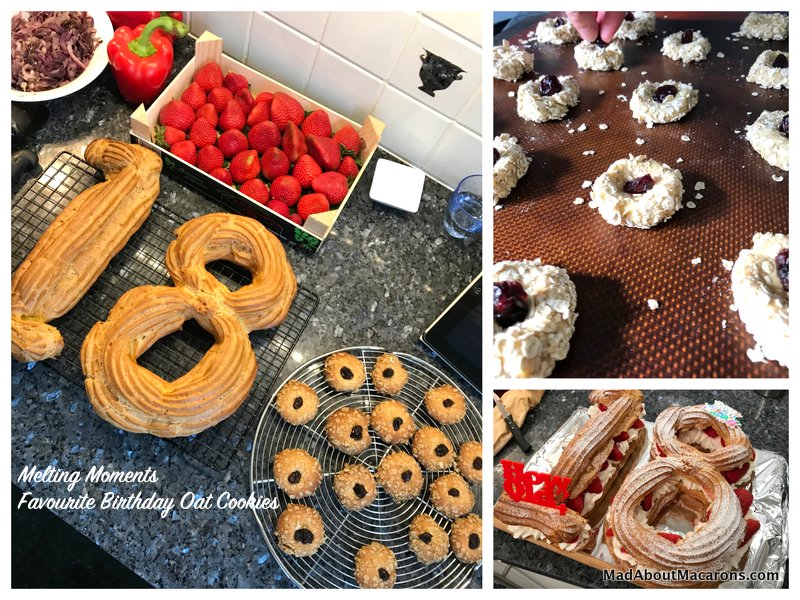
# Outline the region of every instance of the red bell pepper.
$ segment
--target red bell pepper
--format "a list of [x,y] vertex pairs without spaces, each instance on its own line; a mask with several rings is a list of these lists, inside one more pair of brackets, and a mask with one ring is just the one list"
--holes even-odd
[[161,16],[169,16],[181,22],[183,15],[181,11],[173,12],[147,11],[135,11],[131,12],[125,11],[108,11],[107,14],[111,20],[112,26],[116,29],[123,26],[129,27],[133,29],[139,25],[145,24]]
[[174,57],[172,43],[164,34],[172,34],[183,38],[188,32],[188,25],[167,16],[155,18],[146,25],[140,25],[133,30],[129,27],[123,26],[116,30],[107,47],[109,62],[118,87],[123,97],[127,102],[137,104],[142,103],[149,104],[161,93],[172,68]]

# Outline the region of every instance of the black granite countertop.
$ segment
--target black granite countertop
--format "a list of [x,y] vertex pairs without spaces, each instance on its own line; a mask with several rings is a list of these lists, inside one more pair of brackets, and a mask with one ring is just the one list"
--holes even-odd
[[[299,283],[319,296],[320,303],[278,381],[310,358],[343,346],[376,345],[416,355],[444,369],[417,344],[418,336],[480,271],[480,244],[466,245],[447,236],[441,225],[448,189],[427,178],[419,213],[409,214],[373,205],[368,195],[376,159],[389,156],[378,150],[318,255],[292,245],[285,246]],[[129,434],[110,426],[94,414],[83,391],[43,364],[11,363],[12,480],[16,481],[23,467],[33,465],[86,472],[91,466],[102,465],[111,470],[142,471],[155,468],[159,480],[154,483],[80,484],[70,493],[65,484],[20,482],[21,489],[43,497],[78,497],[83,492],[99,500],[105,492],[179,498],[188,493],[200,496],[228,491],[235,498],[249,495],[249,441],[225,473],[215,471],[186,456],[177,446],[152,436]],[[164,518],[148,510],[57,510],[53,511],[155,587],[292,587],[269,552],[251,511],[196,510],[175,508]],[[124,104],[107,69],[92,85],[70,96],[49,103],[49,120],[23,144],[38,154],[43,168],[64,149],[81,156],[88,141],[100,136],[128,141],[130,107]],[[219,210],[217,205],[162,175],[160,199],[187,218]],[[191,39],[177,42],[175,73],[188,61],[194,49]],[[480,572],[478,568],[470,586],[481,587]],[[12,184],[12,193],[19,191],[23,183]]]
[[[670,391],[645,391],[646,420],[651,420],[670,405],[691,405],[720,400],[741,413],[743,429],[748,435],[754,448],[772,451],[788,459],[788,393],[779,398],[767,398],[753,391],[703,390],[698,391],[674,390]],[[580,587],[627,587],[621,582],[604,582],[599,571],[525,541],[515,539],[507,533],[494,529],[494,559]],[[535,452],[548,440],[577,408],[588,406],[588,392],[584,390],[572,391],[549,391],[545,393],[540,404],[528,414],[521,430]],[[529,457],[512,441],[495,456],[493,475],[494,489],[492,498],[496,501],[502,489],[502,470],[498,461],[505,459],[525,463]]]

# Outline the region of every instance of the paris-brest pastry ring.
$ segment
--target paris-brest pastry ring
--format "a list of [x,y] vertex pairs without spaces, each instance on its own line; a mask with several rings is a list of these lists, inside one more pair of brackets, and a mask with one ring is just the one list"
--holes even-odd
[[[84,341],[81,357],[87,392],[93,407],[102,418],[127,431],[149,433],[162,437],[188,436],[215,425],[233,413],[247,397],[256,375],[256,358],[248,337],[250,331],[277,326],[285,318],[296,292],[296,281],[281,243],[256,220],[236,215],[216,213],[190,220],[176,230],[177,238],[167,249],[166,265],[176,287],[144,286],[133,289],[122,295],[104,322],[96,323]],[[192,370],[172,382],[168,382],[137,363],[137,359],[161,338],[176,331],[190,318],[214,336],[215,343]],[[206,270],[205,264],[223,259],[248,269],[252,275],[252,283],[232,292]]]
[[[750,538],[758,528],[758,521],[743,515],[749,508],[752,497],[746,490],[734,490],[717,471],[710,468],[708,464],[689,457],[676,458],[658,458],[640,466],[630,473],[619,490],[606,516],[605,540],[618,567],[625,569],[643,569],[649,571],[663,571],[685,570],[696,573],[715,573],[736,568],[749,547]],[[658,531],[655,527],[662,514],[678,501],[693,508],[695,528],[684,536]],[[685,581],[659,579],[649,583],[663,587],[705,587],[718,585],[719,581]],[[740,500],[739,493],[750,496],[746,504]]]
[[703,405],[681,407],[677,406],[669,407],[657,416],[653,429],[653,443],[650,450],[651,458],[689,456],[704,461],[721,474],[733,486],[743,486],[750,482],[754,469],[755,452],[746,434],[738,427],[731,427],[705,410]]

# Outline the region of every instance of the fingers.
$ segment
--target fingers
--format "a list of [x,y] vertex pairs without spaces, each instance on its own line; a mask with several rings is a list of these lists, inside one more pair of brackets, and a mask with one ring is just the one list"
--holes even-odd
[[599,25],[599,29],[600,37],[606,42],[610,42],[613,38],[622,22],[624,20],[625,12],[618,12],[608,11],[606,12],[599,12],[597,18]]
[[582,12],[566,12],[567,16],[580,35],[583,40],[596,41],[598,34],[597,12]]

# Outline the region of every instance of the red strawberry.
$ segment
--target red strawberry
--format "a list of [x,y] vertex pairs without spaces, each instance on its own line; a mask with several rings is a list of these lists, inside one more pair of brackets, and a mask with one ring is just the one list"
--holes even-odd
[[273,97],[270,111],[271,113],[271,120],[277,124],[282,133],[286,125],[290,121],[299,126],[305,117],[305,113],[301,104],[294,98],[282,92],[276,92]]
[[223,82],[223,77],[221,67],[215,63],[208,63],[199,69],[195,74],[194,79],[204,91],[209,92],[216,87],[222,86]]
[[658,532],[658,535],[665,539],[666,539],[674,544],[676,544],[684,538],[681,535],[673,533],[663,532]]
[[316,192],[323,193],[333,207],[340,204],[347,194],[348,188],[346,177],[335,171],[329,171],[321,174],[313,179],[312,184],[312,189]]
[[154,129],[155,132],[154,141],[159,146],[169,149],[173,144],[186,139],[186,133],[180,130],[170,126],[166,126],[156,125]]
[[750,467],[750,463],[748,462],[739,467],[722,473],[723,477],[731,484],[735,484],[746,474]]
[[595,477],[590,483],[587,487],[587,492],[594,494],[598,494],[602,493],[603,487],[602,483],[599,478],[600,477]]
[[242,130],[246,124],[246,116],[239,103],[235,99],[229,101],[220,116],[218,125],[224,132],[232,129]]
[[617,436],[613,438],[615,442],[619,443],[620,442],[627,441],[630,437],[626,430],[622,432]]
[[204,118],[207,120],[216,128],[219,118],[218,113],[214,105],[210,103],[206,103],[197,110],[195,114],[196,119]]
[[301,129],[304,135],[316,135],[326,137],[331,137],[332,131],[330,120],[325,110],[317,109],[309,114],[302,122]]
[[612,450],[608,458],[609,461],[619,461],[623,459],[624,457],[623,453],[619,450],[619,448],[615,445],[612,449]]
[[328,202],[324,195],[317,193],[303,195],[298,201],[296,209],[304,221],[311,215],[328,211],[330,207]]
[[281,215],[288,218],[290,215],[290,209],[288,205],[284,202],[280,200],[273,199],[266,204],[267,208],[268,208]]
[[199,149],[197,156],[197,167],[207,173],[211,173],[214,169],[221,168],[224,162],[224,157],[221,151],[216,146],[208,145]]
[[304,219],[297,213],[293,213],[288,216],[290,220],[298,225],[302,226],[304,221]]
[[358,176],[359,168],[353,157],[348,155],[343,158],[337,171],[338,172],[346,177],[349,184]]
[[718,437],[718,433],[717,432],[712,426],[707,426],[703,431],[706,435],[712,438],[716,438]]
[[636,429],[640,429],[644,427],[644,423],[641,419],[637,418],[632,424],[632,428]]
[[657,452],[660,457],[666,457],[666,455],[663,451],[661,447],[656,444],[656,448]]
[[234,94],[241,89],[248,89],[249,85],[248,80],[242,75],[234,72],[230,72],[224,77],[223,86],[230,90]]
[[268,148],[280,146],[281,142],[281,135],[276,124],[270,121],[263,121],[252,126],[248,132],[247,137],[250,147],[257,150],[259,154],[263,154]]
[[745,532],[743,540],[738,547],[741,547],[748,543],[753,536],[760,528],[760,521],[753,519],[747,519],[746,522]]
[[364,142],[359,136],[355,129],[350,124],[346,124],[332,137],[341,147],[342,154],[350,154],[357,157],[362,147],[364,146]]
[[341,156],[338,143],[334,139],[317,136],[307,136],[308,151],[315,160],[324,171],[334,171],[339,167],[341,160]]
[[288,158],[280,148],[272,147],[265,151],[261,159],[261,173],[267,180],[272,181],[278,177],[287,175],[289,173],[290,165]]
[[269,104],[262,102],[256,102],[252,109],[250,111],[247,118],[247,125],[251,127],[260,122],[268,121],[269,117]]
[[170,151],[172,154],[192,165],[195,165],[197,156],[195,144],[190,140],[183,140],[185,141],[180,141],[170,147]]
[[302,193],[302,189],[298,181],[293,176],[283,175],[274,179],[271,188],[271,198],[282,201],[288,206],[294,206],[298,201]]
[[180,99],[191,107],[195,111],[206,103],[206,93],[196,82],[192,82],[183,93]]
[[604,461],[604,462],[599,470],[599,472],[601,472],[607,469],[609,465],[609,463],[608,461]]
[[308,152],[308,148],[303,135],[296,125],[290,120],[286,125],[284,131],[281,146],[289,159],[290,163],[296,163],[299,158]]
[[195,143],[195,145],[199,148],[212,145],[217,141],[217,132],[214,126],[206,119],[198,119],[192,126],[188,137]]
[[568,499],[565,503],[567,507],[579,514],[583,511],[584,505],[584,495],[582,494],[576,497]]
[[269,189],[265,183],[260,179],[254,178],[246,181],[242,184],[239,190],[242,193],[262,204],[267,204],[269,197]]
[[749,511],[754,499],[752,493],[747,490],[743,489],[736,489],[734,491],[740,503],[742,511],[742,517],[746,516],[747,512]]
[[613,537],[613,531],[611,527],[608,527],[605,532],[606,537]]
[[234,99],[236,99],[239,103],[245,115],[248,115],[250,111],[256,103],[255,100],[247,87],[243,89],[241,89],[234,94]]
[[653,492],[649,492],[644,498],[641,503],[642,510],[648,511],[652,508],[653,500]]
[[236,154],[231,160],[229,167],[230,173],[235,183],[242,183],[246,181],[257,177],[260,171],[260,166],[257,152],[251,149]]
[[322,170],[313,158],[308,154],[300,157],[295,164],[292,174],[298,181],[304,189],[311,187],[314,178],[321,174]]
[[223,154],[226,159],[230,159],[235,155],[249,148],[247,137],[241,131],[233,129],[235,130],[224,131],[219,137],[216,144]]
[[268,92],[260,92],[256,97],[256,102],[263,102],[271,104],[275,94]]
[[224,168],[220,167],[212,170],[209,175],[219,180],[228,185],[232,185],[233,181],[229,171]]
[[166,126],[170,126],[185,132],[190,129],[195,120],[194,110],[187,104],[180,100],[171,100],[159,111],[159,124]]
[[211,90],[208,95],[207,102],[212,104],[215,108],[217,113],[220,114],[224,111],[228,103],[233,99],[233,95],[229,89],[220,86]]
[[597,403],[599,404],[597,405],[600,412],[604,412],[607,410],[607,406],[601,403]]

